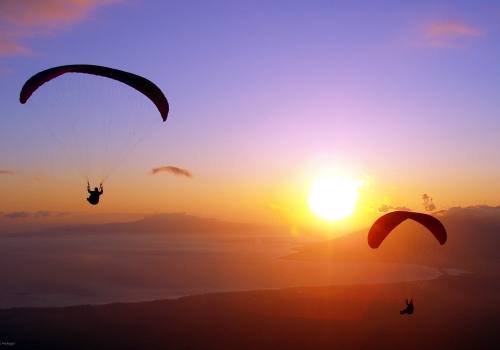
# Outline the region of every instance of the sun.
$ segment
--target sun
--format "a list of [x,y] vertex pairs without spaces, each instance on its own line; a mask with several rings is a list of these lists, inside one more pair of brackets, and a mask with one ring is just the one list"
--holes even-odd
[[317,179],[311,185],[308,197],[308,204],[311,211],[318,217],[330,221],[340,220],[349,216],[353,213],[359,196],[358,190],[360,186],[360,181],[336,176],[329,176]]

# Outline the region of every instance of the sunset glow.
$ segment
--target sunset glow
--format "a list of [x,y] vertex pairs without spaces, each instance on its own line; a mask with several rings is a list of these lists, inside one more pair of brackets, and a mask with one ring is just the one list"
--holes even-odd
[[2,287],[0,291],[0,344],[14,349],[204,349],[410,349],[500,349],[500,275],[500,100],[500,1],[328,1],[0,0],[0,232]]
[[358,189],[360,185],[359,181],[335,176],[330,176],[317,179],[312,184],[309,192],[308,201],[310,210],[318,217],[329,221],[333,221],[342,219],[352,214],[355,209],[359,194]]

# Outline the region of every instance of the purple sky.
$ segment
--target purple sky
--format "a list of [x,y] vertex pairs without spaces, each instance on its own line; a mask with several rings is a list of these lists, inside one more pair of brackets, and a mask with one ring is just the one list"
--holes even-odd
[[[45,185],[59,181],[71,188],[82,186],[80,180],[66,176],[72,165],[59,153],[52,137],[33,118],[45,119],[66,144],[66,154],[77,155],[88,132],[103,140],[97,124],[102,117],[125,121],[105,137],[106,143],[119,148],[123,135],[137,123],[137,113],[149,120],[159,119],[149,130],[146,137],[108,182],[112,189],[141,185],[143,193],[168,192],[168,199],[146,204],[138,199],[130,210],[189,210],[202,213],[215,196],[220,202],[210,214],[232,213],[230,198],[238,194],[239,215],[256,203],[287,202],[282,193],[290,194],[314,174],[317,163],[342,163],[358,176],[370,178],[370,206],[388,200],[391,205],[416,205],[422,192],[430,192],[445,206],[500,202],[500,5],[489,1],[417,1],[256,1],[65,1],[6,1],[0,4],[0,170],[16,173],[0,173],[0,188],[8,200],[0,205],[0,210],[79,208],[75,202],[51,198],[51,189],[39,190],[38,179]],[[168,122],[163,126],[150,102],[116,84],[76,75],[42,87],[24,107],[17,100],[23,81],[38,71],[58,64],[93,63],[126,70],[148,77],[163,89],[172,106]],[[147,175],[151,168],[169,165],[187,168],[195,174],[192,180],[164,176],[153,179]],[[64,117],[74,110],[82,119],[80,137],[73,138]],[[110,152],[96,163],[107,165],[117,153]],[[126,210],[113,200],[107,210]],[[95,153],[104,147],[97,142]],[[140,191],[130,195],[139,198]]]

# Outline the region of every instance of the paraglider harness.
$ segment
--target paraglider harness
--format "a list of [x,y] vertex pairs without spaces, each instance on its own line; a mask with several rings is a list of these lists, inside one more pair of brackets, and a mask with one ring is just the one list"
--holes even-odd
[[92,190],[91,191],[89,182],[87,182],[87,190],[90,195],[87,199],[88,202],[93,205],[97,205],[99,202],[99,198],[103,193],[103,186],[101,182],[99,189]]
[[407,305],[405,309],[401,310],[400,313],[401,315],[405,314],[409,314],[409,315],[413,314],[414,310],[413,299],[409,299],[411,300],[409,302],[407,298],[406,301],[406,305]]

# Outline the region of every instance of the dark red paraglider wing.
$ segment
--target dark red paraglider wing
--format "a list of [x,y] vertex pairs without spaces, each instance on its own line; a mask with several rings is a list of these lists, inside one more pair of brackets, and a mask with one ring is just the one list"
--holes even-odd
[[85,73],[105,77],[119,81],[135,89],[143,94],[153,102],[161,114],[163,121],[166,121],[169,111],[169,105],[167,100],[162,91],[151,81],[143,77],[127,72],[111,68],[94,65],[78,64],[76,65],[68,65],[55,67],[39,72],[26,81],[20,93],[20,102],[24,104],[37,89],[45,83],[66,73]]
[[423,225],[431,232],[441,245],[445,244],[447,237],[446,231],[442,223],[436,218],[427,214],[404,211],[395,211],[384,215],[375,221],[368,234],[368,243],[371,248],[378,248],[385,238],[389,235],[391,231],[404,221],[410,219],[415,221]]

